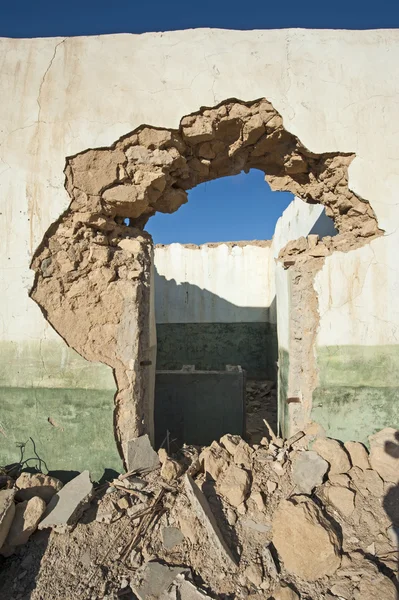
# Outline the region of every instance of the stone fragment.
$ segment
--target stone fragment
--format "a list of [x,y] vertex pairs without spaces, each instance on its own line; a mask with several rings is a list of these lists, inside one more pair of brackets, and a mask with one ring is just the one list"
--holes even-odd
[[396,483],[399,481],[399,431],[390,427],[382,430],[373,435],[369,436],[370,450],[369,460],[372,468],[378,473],[385,482]]
[[261,492],[253,492],[250,497],[250,501],[251,499],[255,504],[258,510],[261,512],[265,509],[265,505],[264,498]]
[[129,498],[126,496],[122,496],[117,502],[119,509],[123,510],[127,510],[130,506]]
[[159,599],[162,593],[167,591],[178,574],[184,573],[188,573],[188,570],[181,567],[170,566],[156,561],[150,561],[145,564],[137,573],[140,581],[139,585],[135,586],[131,585],[133,591],[137,597],[141,600]]
[[313,442],[312,450],[316,452],[325,460],[330,464],[330,474],[346,473],[350,470],[351,466],[348,455],[337,440],[329,438],[318,438]]
[[278,486],[276,482],[272,480],[268,480],[266,484],[266,487],[269,494],[271,494],[276,490]]
[[153,449],[149,438],[146,433],[145,435],[129,440],[125,445],[124,455],[127,463],[127,470],[130,472],[149,472],[154,470],[159,467],[160,462],[157,454]]
[[350,483],[350,479],[349,475],[351,471],[349,471],[349,474],[329,474],[328,479],[331,483],[333,485],[338,485],[342,487],[347,487]]
[[234,455],[234,462],[238,465],[250,470],[252,467],[252,460],[253,450],[245,440],[241,440],[238,445],[236,451]]
[[244,572],[245,577],[247,578],[249,582],[253,584],[255,587],[259,587],[261,585],[263,577],[262,576],[262,571],[258,565],[254,564],[252,564],[247,567]]
[[183,469],[179,462],[175,460],[168,457],[162,465],[161,470],[161,474],[162,478],[166,481],[171,482],[179,477],[182,473]]
[[220,531],[215,518],[205,497],[190,475],[186,474],[184,477],[184,487],[189,500],[197,517],[204,527],[207,533],[210,544],[212,545],[220,561],[235,569],[236,567],[236,562]]
[[15,503],[14,505],[15,490],[13,489],[0,490],[0,548],[2,547],[6,539],[12,523],[15,513]]
[[214,135],[213,131],[212,122],[211,120],[199,115],[196,118],[192,124],[188,126],[184,124],[184,120],[182,121],[183,129],[183,138],[193,144],[196,144],[212,140]]
[[159,600],[203,600],[210,597],[202,590],[198,589],[192,582],[187,580],[184,574],[179,574],[174,580],[168,590],[160,596]]
[[366,497],[370,494],[375,497],[380,498],[384,495],[384,482],[376,471],[369,469],[363,471],[358,467],[352,467],[349,474],[355,486],[364,497]]
[[78,520],[89,504],[93,494],[93,486],[90,479],[89,471],[86,470],[65,485],[58,493],[54,495],[47,507],[44,518],[39,524],[38,528],[41,530],[47,528],[51,528],[59,533],[63,533],[69,530]]
[[242,526],[248,529],[261,533],[266,533],[270,532],[271,528],[271,525],[266,523],[261,523],[257,522],[252,519],[243,519],[239,522],[241,522]]
[[314,581],[326,575],[332,575],[340,565],[340,545],[337,535],[317,505],[307,497],[296,497],[297,503],[285,500],[280,503],[273,520],[273,542],[286,569],[291,573],[308,581]]
[[29,473],[25,472],[20,475],[16,481],[16,488],[18,488],[15,497],[17,501],[22,501],[29,500],[35,496],[41,498],[48,504],[51,499],[63,486],[62,482],[55,478],[41,473]]
[[217,488],[219,493],[234,507],[238,507],[243,502],[244,502],[248,495],[250,487],[250,478],[247,472],[234,464],[232,464],[221,475],[217,483]]
[[299,596],[292,588],[287,585],[282,584],[277,586],[273,592],[273,596],[274,600],[299,600]]
[[397,600],[397,590],[392,580],[381,573],[377,573],[374,577],[365,577],[362,575],[353,594],[353,600]]
[[203,462],[204,469],[205,473],[207,473],[216,481],[220,475],[227,467],[230,461],[230,457],[227,451],[223,448],[216,442],[213,442],[211,446],[207,448],[201,453],[200,458],[200,462]]
[[322,484],[324,476],[329,468],[329,465],[320,455],[313,451],[303,451],[294,459],[292,470],[292,478],[298,489],[302,493],[310,495],[315,487]]
[[225,434],[225,435],[221,437],[220,442],[221,445],[224,446],[231,456],[235,457],[234,456],[239,444],[242,440],[242,438],[238,435],[229,434]]
[[348,441],[343,444],[349,455],[352,465],[358,467],[363,470],[370,469],[370,465],[368,457],[368,453],[364,445],[359,442],[353,441]]
[[162,530],[162,537],[163,545],[167,550],[171,549],[180,544],[184,541],[184,536],[180,529],[176,527],[164,527]]
[[235,512],[232,508],[228,508],[226,512],[226,514],[227,522],[228,522],[230,526],[234,526],[237,521],[237,516]]
[[15,510],[15,515],[5,543],[12,546],[18,546],[26,543],[31,535],[36,529],[41,518],[46,509],[46,503],[41,497],[34,497],[29,500],[26,500],[17,504]]
[[349,517],[352,513],[354,509],[355,493],[347,488],[333,485],[329,486],[325,486],[323,493],[328,503],[335,509],[344,517]]
[[276,580],[278,579],[278,570],[271,551],[270,548],[270,542],[263,546],[262,551],[262,560],[265,572],[271,579]]

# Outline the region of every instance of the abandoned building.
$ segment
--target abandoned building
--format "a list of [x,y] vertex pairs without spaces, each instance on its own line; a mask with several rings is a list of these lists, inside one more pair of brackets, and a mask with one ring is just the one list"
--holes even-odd
[[[201,551],[192,552],[189,565],[202,579],[205,596],[291,600],[395,598],[395,548],[399,514],[386,509],[377,533],[362,536],[328,531],[330,546],[312,531],[324,560],[315,573],[284,546],[286,520],[298,521],[298,545],[311,520],[328,529],[320,506],[308,499],[318,484],[333,505],[333,485],[348,492],[349,511],[338,507],[339,518],[349,518],[354,493],[369,503],[366,512],[376,515],[399,480],[398,434],[399,424],[399,272],[398,31],[250,31],[198,30],[164,33],[25,40],[1,39],[0,170],[2,244],[0,466],[32,467],[65,483],[81,472],[84,500],[92,494],[87,478],[102,485],[136,469],[141,451],[151,486],[154,468],[161,462],[169,484],[182,476],[177,458],[164,457],[188,448],[210,446],[200,454],[202,466],[230,504],[223,508],[230,527],[247,518],[250,530],[238,558],[225,542],[197,494],[194,469],[185,474],[179,529],[171,516],[168,527],[187,540],[196,548],[196,532],[189,531],[189,500],[199,521],[209,519],[208,542],[227,569],[246,568],[223,582],[209,564],[201,574]],[[172,215],[189,200],[189,191],[202,183],[252,170],[261,171],[273,191],[289,191],[294,198],[280,217],[271,240],[235,240],[198,246],[187,244],[155,245],[145,227],[158,211]],[[251,497],[255,512],[276,488],[273,540],[281,565],[274,567],[275,550],[253,564],[248,557],[258,553],[251,536],[269,535],[269,523],[248,519]],[[294,471],[293,480],[301,499],[292,504],[290,482],[283,483],[283,469],[305,455],[321,469],[312,486]],[[375,477],[363,495],[343,485],[351,468]],[[277,465],[266,485],[267,465],[256,471],[254,456],[265,451],[267,436]],[[337,575],[361,549],[360,577],[344,585]],[[245,480],[234,498],[225,478],[234,461]],[[186,571],[179,570],[170,579],[178,598],[195,598],[182,590]],[[176,569],[188,563],[188,554],[170,558],[164,548],[155,554]],[[126,505],[119,499],[121,512],[146,492],[132,492]],[[138,598],[155,597],[142,583],[135,588]],[[152,568],[151,553],[142,551],[143,569]],[[88,597],[114,598],[105,588]],[[381,465],[386,447],[389,476]],[[123,554],[136,552],[136,538]],[[371,504],[371,485],[380,499]],[[12,545],[7,531],[0,544]],[[238,446],[244,458],[232,460]],[[18,490],[17,501],[31,501]],[[165,487],[152,506],[159,507]],[[145,572],[141,581],[159,576]],[[345,455],[335,472],[332,463]],[[12,471],[3,469],[4,483]],[[354,447],[364,462],[356,462]],[[2,553],[13,561],[13,551]]]

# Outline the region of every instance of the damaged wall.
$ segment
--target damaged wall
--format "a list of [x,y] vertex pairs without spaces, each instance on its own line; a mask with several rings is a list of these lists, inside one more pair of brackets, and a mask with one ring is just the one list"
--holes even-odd
[[[398,83],[395,67],[398,53],[399,33],[391,30],[357,32],[292,30],[255,32],[200,30],[157,34],[105,36],[66,39],[0,40],[2,104],[0,110],[1,135],[0,174],[2,236],[1,269],[4,282],[2,300],[2,330],[3,398],[14,409],[2,425],[0,455],[8,461],[20,454],[14,442],[26,440],[34,430],[38,450],[50,463],[49,468],[72,468],[83,453],[89,467],[106,468],[114,464],[115,447],[101,456],[95,449],[96,430],[84,431],[81,404],[88,405],[83,392],[69,394],[67,415],[53,415],[39,385],[49,385],[55,405],[60,407],[66,398],[57,389],[90,390],[87,373],[97,368],[104,378],[95,377],[96,385],[104,388],[106,413],[111,414],[116,386],[111,386],[113,362],[97,351],[85,357],[95,361],[76,373],[75,388],[70,385],[70,365],[61,359],[65,342],[46,321],[46,296],[39,298],[44,314],[29,296],[34,277],[29,264],[47,232],[72,202],[64,187],[65,160],[89,148],[109,147],[122,137],[144,124],[177,130],[182,116],[193,114],[201,106],[213,107],[231,97],[247,101],[265,97],[283,119],[275,121],[272,161],[257,164],[252,158],[250,166],[267,169],[274,187],[289,190],[307,200],[324,202],[344,238],[341,246],[321,246],[319,253],[332,256],[309,257],[315,263],[315,325],[319,331],[315,352],[312,335],[307,340],[308,372],[301,383],[300,354],[304,332],[288,336],[291,388],[301,387],[306,398],[302,418],[311,414],[314,389],[323,388],[323,398],[328,398],[328,388],[338,388],[337,380],[319,377],[318,367],[331,363],[322,360],[322,349],[338,346],[344,350],[367,344],[368,330],[372,331],[374,357],[395,349],[396,343],[389,331],[395,331],[399,318],[394,308],[397,268],[393,261],[399,215],[396,204],[399,175],[395,160]],[[369,263],[363,286],[348,299],[340,288],[352,282],[350,272],[341,277],[328,264],[345,263],[351,254]],[[233,154],[212,176],[221,176],[225,169],[239,171],[248,161],[248,143],[253,146],[253,139],[241,138],[241,127]],[[350,408],[354,393],[318,402],[326,423],[341,419],[343,401]],[[195,158],[202,164],[194,163],[185,182],[178,175],[173,185],[184,191],[211,176],[203,172],[211,158]],[[315,179],[308,189],[294,171],[304,165],[294,154],[300,151]],[[31,380],[26,375],[28,366],[34,369],[33,387],[28,385],[32,409],[25,411],[26,397],[15,390]],[[392,415],[379,397],[373,404],[381,420],[392,425]],[[27,359],[17,361],[21,371],[15,380],[9,368],[13,354]],[[329,160],[329,191],[323,188],[320,176]],[[341,190],[338,211],[333,196],[333,173]],[[50,348],[57,366],[51,371],[43,348]],[[57,228],[73,221],[74,209],[64,214]],[[330,327],[331,315],[336,321],[342,307],[343,328]],[[348,331],[352,313],[365,326]],[[90,412],[93,422],[100,418],[96,399]],[[81,429],[74,445],[70,445],[74,423]],[[66,457],[55,440],[63,440],[70,453]],[[303,246],[291,252],[307,257],[309,249]],[[128,418],[125,434],[136,421],[138,415]],[[354,204],[366,213],[349,214]],[[66,340],[71,333],[54,324]],[[372,304],[365,302],[372,288],[375,300]],[[110,436],[114,435],[111,415],[108,421]],[[147,351],[150,355],[152,344],[148,331]],[[357,391],[359,378],[349,386]],[[200,116],[208,123],[213,114]],[[276,154],[279,135],[284,139]],[[196,149],[195,139],[191,138],[190,149]],[[121,429],[115,433],[121,444]],[[246,131],[253,136],[254,124]],[[91,229],[86,219],[83,230]],[[55,429],[49,418],[60,424]],[[381,364],[373,358],[369,365]],[[88,364],[81,357],[78,365]],[[385,294],[376,293],[385,286]]]
[[157,369],[180,369],[183,364],[195,364],[197,369],[214,370],[224,370],[226,364],[242,365],[250,378],[276,379],[277,343],[274,264],[270,251],[271,241],[209,244],[199,246],[175,244],[155,246],[155,307],[157,326]]

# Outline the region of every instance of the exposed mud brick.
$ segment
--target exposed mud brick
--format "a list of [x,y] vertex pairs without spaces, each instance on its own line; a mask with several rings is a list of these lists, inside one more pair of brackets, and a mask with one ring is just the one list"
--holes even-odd
[[346,452],[338,441],[330,438],[317,438],[311,448],[316,452],[325,460],[329,463],[330,467],[329,473],[334,474],[346,473],[350,470],[351,466],[348,454]]
[[16,481],[16,488],[18,488],[16,494],[16,500],[21,501],[29,500],[36,496],[44,500],[47,505],[51,499],[63,486],[62,482],[55,478],[41,473],[22,473]]
[[286,569],[299,577],[308,581],[314,581],[327,575],[332,575],[340,565],[340,544],[337,536],[330,523],[324,516],[318,506],[308,498],[304,499],[297,497],[299,502],[282,501],[273,519],[273,542]]

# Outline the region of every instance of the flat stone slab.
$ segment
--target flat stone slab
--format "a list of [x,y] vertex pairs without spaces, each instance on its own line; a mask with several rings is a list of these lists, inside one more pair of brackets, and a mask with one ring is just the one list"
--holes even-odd
[[204,495],[190,475],[186,474],[183,480],[186,493],[188,498],[197,517],[206,530],[209,540],[215,551],[217,556],[222,563],[226,564],[235,570],[237,568],[237,564],[233,556],[224,539],[209,505]]
[[167,549],[171,549],[180,544],[185,540],[184,536],[180,529],[176,527],[164,527],[162,531],[162,536],[163,546]]
[[2,547],[5,541],[11,526],[15,513],[15,506],[14,502],[15,490],[10,489],[8,490],[1,490],[0,493],[0,548]]
[[329,463],[325,460],[314,451],[303,451],[295,458],[293,465],[292,476],[293,480],[300,492],[310,495],[315,487],[322,484],[324,476],[327,472],[329,467]]
[[160,463],[158,455],[154,450],[147,434],[130,440],[125,444],[124,453],[128,472],[149,472],[154,470],[159,467]]
[[58,493],[53,496],[47,508],[43,519],[39,524],[38,529],[51,528],[60,533],[68,531],[78,520],[88,506],[92,497],[93,491],[93,486],[90,479],[89,471],[85,471],[65,485]]
[[136,587],[132,587],[133,592],[140,600],[159,599],[163,593],[167,592],[177,576],[184,573],[189,573],[189,570],[181,567],[175,567],[163,564],[157,561],[150,561],[143,566],[139,573],[141,581],[140,585]]
[[168,590],[162,594],[159,600],[202,600],[210,598],[205,592],[199,589],[192,583],[186,579],[184,574],[179,574],[172,583]]

